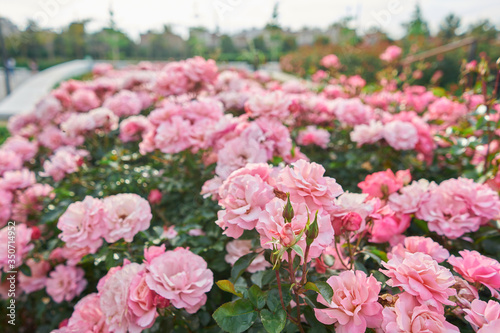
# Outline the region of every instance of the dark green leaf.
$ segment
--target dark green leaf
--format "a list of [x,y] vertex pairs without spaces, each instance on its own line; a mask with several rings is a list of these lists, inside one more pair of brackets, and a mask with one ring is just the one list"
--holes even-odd
[[273,313],[266,309],[263,309],[260,314],[262,323],[266,331],[270,333],[278,333],[282,331],[285,327],[286,323],[286,313],[282,309],[278,309],[275,313]]
[[261,309],[265,306],[266,302],[266,293],[261,290],[258,285],[254,285],[248,290],[248,294],[249,298],[253,305],[260,309]]
[[213,317],[219,326],[225,331],[232,333],[238,333],[246,331],[253,324],[257,317],[257,313],[254,309],[253,306],[249,300],[241,299],[233,302],[225,303],[214,312]]
[[333,295],[333,290],[329,284],[325,282],[319,281],[318,280],[315,284],[319,292],[328,303],[331,303]]
[[243,256],[237,260],[233,267],[231,271],[231,281],[234,283],[243,273],[258,255],[257,253],[250,253],[248,254]]

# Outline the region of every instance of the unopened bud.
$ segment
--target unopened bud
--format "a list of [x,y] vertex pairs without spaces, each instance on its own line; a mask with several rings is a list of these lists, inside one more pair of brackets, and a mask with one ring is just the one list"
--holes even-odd
[[283,215],[282,215],[285,220],[285,223],[290,223],[294,216],[294,211],[290,201],[290,196],[288,192],[287,195],[287,202],[285,206],[283,211]]
[[315,218],[312,224],[310,224],[308,229],[306,232],[306,241],[307,245],[311,245],[316,238],[318,237],[319,233],[319,228],[317,219],[318,217],[318,212],[316,212],[315,217]]

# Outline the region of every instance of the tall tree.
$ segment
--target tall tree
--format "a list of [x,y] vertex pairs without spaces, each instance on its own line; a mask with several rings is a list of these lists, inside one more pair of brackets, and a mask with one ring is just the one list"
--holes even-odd
[[402,25],[407,30],[406,37],[430,37],[430,29],[429,31],[428,23],[424,20],[422,12],[419,4],[417,2],[414,13],[413,12],[411,21]]
[[442,23],[440,25],[440,30],[438,34],[444,41],[449,41],[456,37],[457,35],[457,31],[461,24],[461,20],[459,17],[452,13],[450,13],[450,14],[446,16]]

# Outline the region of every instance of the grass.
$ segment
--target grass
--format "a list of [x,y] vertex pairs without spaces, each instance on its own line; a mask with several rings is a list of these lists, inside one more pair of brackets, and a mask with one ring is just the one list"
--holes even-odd
[[10,135],[6,127],[7,123],[2,121],[0,121],[0,145],[3,144],[3,143]]

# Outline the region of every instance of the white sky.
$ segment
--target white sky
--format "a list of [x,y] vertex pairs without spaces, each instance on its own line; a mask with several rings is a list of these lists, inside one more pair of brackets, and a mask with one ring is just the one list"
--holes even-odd
[[[254,27],[262,27],[269,21],[275,1],[271,0],[0,0],[0,15],[9,18],[20,27],[24,27],[28,19],[35,19],[43,28],[60,28],[75,20],[90,19],[89,31],[94,31],[108,24],[110,5],[114,9],[116,25],[134,38],[138,38],[139,34],[150,29],[159,30],[165,24],[171,24],[176,32],[186,35],[188,26],[201,25],[213,30],[218,25],[222,32],[231,33]],[[393,37],[400,37],[402,33],[401,23],[408,21],[414,8],[416,0],[280,0],[280,22],[282,26],[297,29],[306,26],[323,28],[349,14],[359,17],[354,25],[362,32],[374,25],[380,26]],[[441,21],[450,11],[461,17],[463,27],[482,18],[487,18],[500,27],[500,0],[419,0],[424,16],[429,23],[432,31],[436,31]]]

